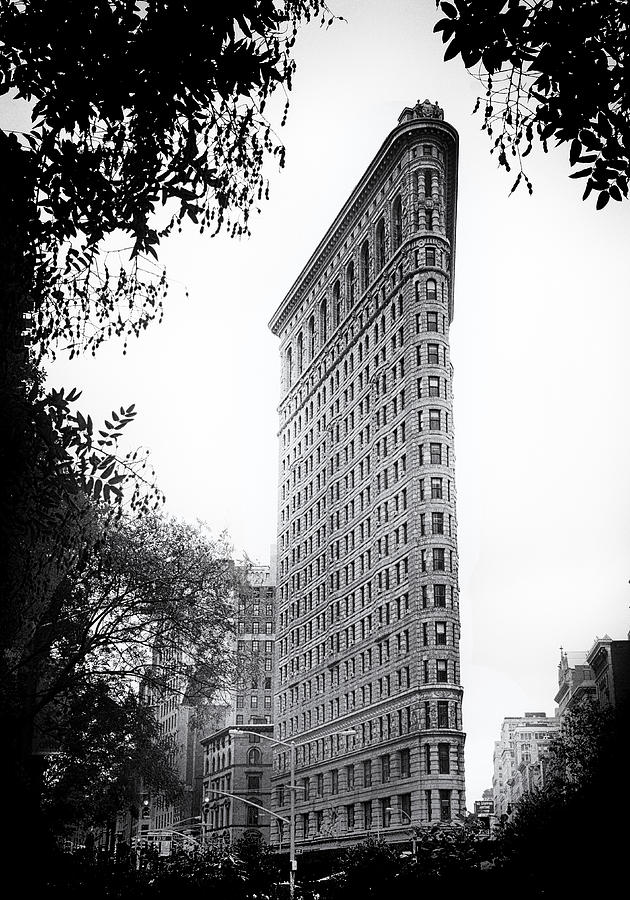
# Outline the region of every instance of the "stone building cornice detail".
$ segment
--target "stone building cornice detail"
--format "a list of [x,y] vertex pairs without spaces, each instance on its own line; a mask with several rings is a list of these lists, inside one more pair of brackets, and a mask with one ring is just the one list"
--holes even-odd
[[445,137],[450,143],[450,152],[445,155],[445,167],[449,193],[452,198],[453,215],[446,235],[451,244],[451,281],[454,273],[455,250],[456,202],[457,194],[456,187],[458,163],[458,134],[454,127],[439,117],[444,115],[438,106],[425,101],[403,111],[399,118],[399,124],[390,132],[342,208],[311,256],[269,322],[269,327],[274,334],[279,335],[287,322],[329,264],[340,246],[354,227],[376,185],[382,183],[383,170],[391,166],[399,152],[410,142],[410,138],[418,132],[424,135]]

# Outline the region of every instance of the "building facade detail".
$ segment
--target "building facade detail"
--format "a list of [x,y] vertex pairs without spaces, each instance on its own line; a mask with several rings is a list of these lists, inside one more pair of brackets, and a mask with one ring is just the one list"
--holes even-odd
[[499,822],[510,816],[517,801],[527,793],[544,786],[545,778],[547,751],[550,740],[559,734],[559,720],[555,717],[549,717],[543,712],[526,712],[523,717],[508,717],[502,722],[500,740],[495,743],[493,758],[493,785],[494,815]]
[[[359,839],[373,831],[400,836],[412,823],[449,822],[465,810],[455,492],[452,395],[449,327],[452,320],[458,139],[437,105],[427,101],[405,111],[272,319],[269,327],[279,337],[282,366],[278,533],[276,736],[296,744],[298,843],[320,844]],[[288,751],[277,750],[273,771],[274,804],[284,814],[288,806]]]

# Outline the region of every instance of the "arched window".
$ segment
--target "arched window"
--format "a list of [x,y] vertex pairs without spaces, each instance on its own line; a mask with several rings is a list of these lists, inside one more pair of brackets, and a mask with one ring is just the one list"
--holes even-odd
[[427,302],[436,302],[437,298],[437,287],[435,279],[428,279],[426,283],[426,298]]
[[287,386],[290,387],[292,383],[293,377],[293,370],[292,349],[293,348],[289,347],[286,352],[286,378]]
[[248,752],[247,758],[248,764],[252,766],[260,765],[262,755],[260,750],[256,747],[252,747]]
[[402,242],[402,201],[399,195],[394,201],[392,211],[392,230],[393,248],[397,249]]
[[346,291],[347,305],[348,309],[352,307],[354,303],[355,285],[355,280],[354,263],[350,262],[346,271]]
[[376,269],[380,271],[385,264],[385,224],[383,219],[380,219],[376,227],[375,252]]
[[369,283],[370,278],[369,275],[370,261],[369,244],[367,240],[362,245],[360,254],[361,268],[360,270],[361,274],[361,290],[365,290]]
[[335,324],[337,327],[340,323],[342,318],[342,307],[340,287],[340,283],[338,279],[333,286],[333,306],[335,317]]
[[319,327],[320,341],[320,345],[323,345],[327,339],[327,319],[328,315],[327,300],[325,297],[320,304],[319,317],[320,315]]
[[297,339],[297,370],[299,375],[303,370],[304,356],[303,337],[302,332],[300,332]]
[[313,360],[315,353],[315,320],[314,316],[310,316],[308,323],[308,343],[309,361]]
[[259,809],[254,806],[247,805],[247,826],[258,826],[259,822]]

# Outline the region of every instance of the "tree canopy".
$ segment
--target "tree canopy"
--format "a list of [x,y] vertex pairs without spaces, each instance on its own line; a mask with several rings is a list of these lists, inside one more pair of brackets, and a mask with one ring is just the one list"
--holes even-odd
[[531,194],[532,186],[522,163],[538,138],[546,153],[549,140],[555,139],[556,144],[569,143],[569,160],[573,178],[586,178],[583,200],[595,191],[599,210],[612,199],[619,201],[628,196],[628,179],[630,175],[630,91],[627,75],[629,60],[630,6],[623,0],[456,0],[450,2],[436,2],[445,16],[434,26],[448,45],[445,55],[446,61],[460,55],[466,67],[474,71],[486,87],[483,103],[483,127],[493,142],[492,152],[498,151],[498,162],[509,172],[513,167],[517,173],[512,191],[524,180]]

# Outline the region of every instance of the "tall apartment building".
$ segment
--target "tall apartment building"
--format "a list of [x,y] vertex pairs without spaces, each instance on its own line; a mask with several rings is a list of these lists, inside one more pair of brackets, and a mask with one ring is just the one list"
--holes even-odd
[[527,712],[521,717],[506,717],[502,722],[500,740],[495,743],[493,758],[493,784],[494,814],[499,821],[512,813],[514,805],[523,795],[544,785],[546,752],[551,739],[559,734],[559,720],[555,717],[549,717],[543,712]]
[[[458,136],[437,105],[426,101],[405,110],[271,320],[270,327],[279,338],[283,372],[279,430],[280,450],[278,543],[276,737],[296,747],[298,844],[320,845],[361,840],[368,831],[401,838],[412,823],[449,822],[465,810],[453,430],[449,327],[452,320],[458,156]],[[275,756],[273,779],[275,808],[287,815],[290,748],[280,746]]]
[[241,725],[249,723],[272,723],[275,629],[275,573],[270,566],[255,565],[248,568],[247,575],[238,599],[237,624],[237,650],[241,672],[230,701],[235,713],[229,717],[230,724]]

